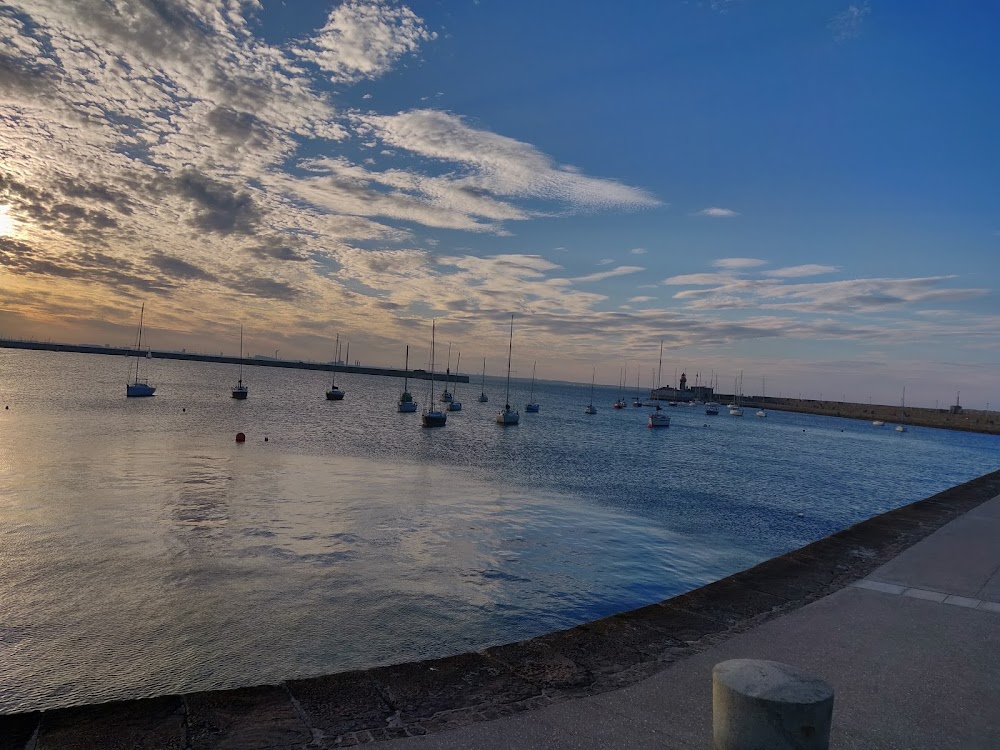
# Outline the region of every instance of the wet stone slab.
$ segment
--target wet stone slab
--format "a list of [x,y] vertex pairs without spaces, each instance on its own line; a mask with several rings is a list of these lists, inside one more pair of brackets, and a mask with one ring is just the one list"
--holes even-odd
[[423,662],[398,665],[371,670],[369,674],[383,696],[399,714],[399,719],[404,725],[430,719],[438,713],[463,709],[485,710],[491,707],[523,701],[539,694],[538,688],[521,678],[503,663],[480,653],[474,653]]
[[557,692],[565,690],[576,690],[584,688],[593,682],[593,675],[584,667],[537,639],[532,639],[488,649],[485,653],[488,657],[504,664],[519,677],[535,686],[542,692]]
[[301,747],[312,740],[312,734],[298,714],[285,688],[276,686],[264,686],[229,691],[196,693],[185,697],[190,750],[267,750],[290,747]]
[[320,731],[325,738],[334,738],[348,733],[387,728],[396,711],[382,696],[368,672],[355,671],[323,677],[286,682],[289,691],[297,702],[311,728]]
[[171,697],[106,704],[47,712],[42,717],[36,750],[186,750],[184,710],[181,697]]
[[36,712],[7,716],[0,715],[0,750],[23,750],[33,736],[40,720],[40,713]]

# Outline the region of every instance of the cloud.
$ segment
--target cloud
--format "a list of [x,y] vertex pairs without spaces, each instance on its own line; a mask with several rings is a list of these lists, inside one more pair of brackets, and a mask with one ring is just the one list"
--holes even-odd
[[434,40],[438,34],[427,30],[424,21],[408,7],[375,0],[346,0],[331,11],[325,25],[302,45],[294,47],[292,51],[302,59],[316,65],[338,83],[349,83],[364,79],[373,79],[384,75],[401,56],[416,51],[423,42]]
[[656,300],[656,297],[646,296],[637,296],[629,299],[628,302],[637,304],[651,302]]
[[730,269],[743,269],[766,265],[767,261],[753,258],[748,258],[736,257],[734,258],[724,258],[713,261],[712,265],[717,268]]
[[449,183],[454,188],[474,194],[484,194],[510,198],[530,198],[562,202],[575,209],[637,209],[658,206],[660,202],[645,191],[624,185],[614,180],[589,177],[572,167],[555,163],[531,145],[484,130],[471,127],[461,118],[449,112],[423,109],[388,115],[361,114],[354,117],[361,132],[369,132],[383,143],[461,170]]
[[643,271],[646,268],[633,266],[619,266],[610,270],[572,278],[571,281],[576,282],[593,282]]
[[835,266],[812,264],[806,264],[802,265],[792,266],[763,272],[765,276],[784,278],[803,277],[826,274],[840,270]]
[[738,216],[739,213],[731,209],[716,207],[709,207],[696,212],[695,216],[702,216],[720,218],[726,218]]
[[639,247],[630,250],[630,254],[637,255],[642,255],[647,253],[646,249]]
[[838,42],[858,37],[862,32],[864,22],[871,12],[870,4],[866,2],[850,4],[845,10],[835,15],[829,23],[829,28]]
[[596,265],[609,265],[613,263],[614,263],[614,259],[610,258],[605,258],[598,261]]

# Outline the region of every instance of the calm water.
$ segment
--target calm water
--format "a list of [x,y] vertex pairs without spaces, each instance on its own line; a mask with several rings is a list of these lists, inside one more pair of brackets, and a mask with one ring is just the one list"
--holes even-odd
[[[611,410],[617,389],[597,389],[598,415],[583,415],[590,386],[535,385],[542,411],[505,430],[492,422],[503,381],[487,379],[490,404],[477,403],[478,382],[458,387],[465,411],[450,414],[446,429],[422,430],[418,414],[395,413],[398,380],[346,375],[338,379],[348,396],[342,403],[325,401],[328,374],[247,367],[248,402],[228,398],[236,374],[232,366],[155,360],[148,369],[159,395],[142,401],[123,398],[128,362],[108,356],[0,351],[0,713],[176,692],[239,686],[451,654],[537,635],[663,599],[829,534],[860,520],[1000,467],[1000,438],[916,428],[905,434],[846,420],[771,412],[768,419],[709,417],[694,408],[669,409],[674,423],[666,430],[645,429],[646,409]],[[424,403],[428,383],[415,382],[410,389]],[[527,401],[526,388],[518,385],[515,404]],[[246,445],[234,444],[237,431],[247,433]]]

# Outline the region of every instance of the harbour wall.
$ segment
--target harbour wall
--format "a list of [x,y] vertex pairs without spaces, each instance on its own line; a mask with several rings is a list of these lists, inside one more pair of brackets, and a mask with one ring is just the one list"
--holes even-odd
[[[742,396],[740,405],[747,410],[775,410],[872,421],[883,421],[886,425],[899,424],[992,434],[1000,434],[1000,413],[992,411],[964,409],[955,415],[948,409],[934,409],[918,407],[906,407],[902,409],[895,405],[866,404],[836,401]],[[736,397],[732,394],[715,393],[714,400],[724,406],[733,402]],[[684,391],[679,391],[681,401],[689,401],[694,397],[684,398]],[[656,395],[651,393],[649,398],[656,399]]]
[[239,689],[170,696],[0,716],[0,746],[18,750],[80,747],[132,747],[174,749],[232,747],[295,747],[304,746],[343,747],[459,727],[627,686],[731,637],[830,594],[867,575],[937,529],[1000,494],[1000,470],[872,518],[749,569],[665,601],[544,636],[456,656]]
[[[249,366],[350,373],[422,380],[431,380],[431,373],[421,369],[411,370],[362,366],[340,365],[325,363],[265,358],[243,358],[228,356],[160,350],[148,350],[152,358],[229,364]],[[132,348],[9,340],[1,340],[0,348],[123,356],[148,356],[146,351],[139,352]],[[448,378],[451,382],[470,383],[470,376],[453,373],[449,376],[441,372],[435,372],[432,380],[443,382]]]

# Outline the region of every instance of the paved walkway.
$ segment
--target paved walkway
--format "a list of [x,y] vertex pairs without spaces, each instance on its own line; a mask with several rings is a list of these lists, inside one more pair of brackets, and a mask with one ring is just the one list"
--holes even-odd
[[853,585],[684,660],[643,681],[617,691],[563,703],[516,716],[444,732],[384,743],[385,750],[498,749],[627,747],[632,748],[706,748],[711,746],[711,671],[714,664],[730,658],[765,658],[794,664],[828,680],[836,690],[832,746],[838,748],[936,748],[1000,748],[1000,496],[954,520]]

